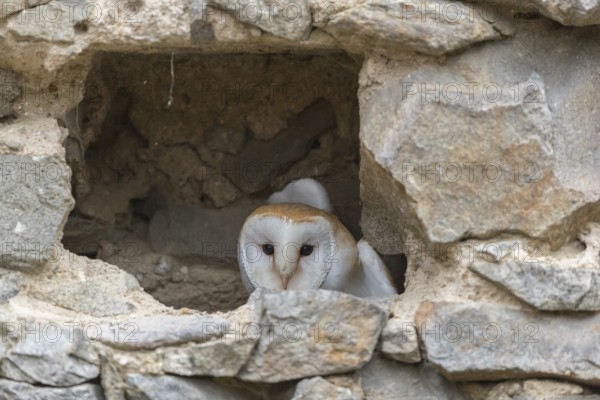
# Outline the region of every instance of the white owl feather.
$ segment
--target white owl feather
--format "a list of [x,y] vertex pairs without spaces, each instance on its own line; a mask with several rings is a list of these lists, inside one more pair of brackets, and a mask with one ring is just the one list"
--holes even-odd
[[319,288],[342,291],[362,297],[392,295],[397,293],[386,266],[370,244],[363,239],[357,243],[349,232],[332,213],[333,207],[324,187],[313,179],[307,178],[291,182],[281,191],[270,196],[267,205],[258,208],[246,219],[239,238],[239,264],[243,282],[251,293],[257,287],[279,290],[307,290]]

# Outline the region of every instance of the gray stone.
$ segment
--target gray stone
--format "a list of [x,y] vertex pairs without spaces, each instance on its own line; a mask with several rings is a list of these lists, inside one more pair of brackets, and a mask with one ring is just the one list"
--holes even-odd
[[0,213],[3,217],[0,221],[0,261],[6,268],[29,269],[38,268],[55,257],[61,232],[67,217],[74,204],[71,194],[69,167],[62,161],[54,157],[34,157],[22,155],[7,155],[0,155],[0,173],[3,177],[0,181],[0,192],[4,194],[0,200]]
[[103,400],[104,398],[101,387],[94,384],[84,384],[63,388],[59,388],[35,386],[27,383],[17,382],[5,379],[0,379],[0,398],[4,399],[19,400],[70,400],[74,399],[83,400]]
[[320,377],[313,377],[315,378],[305,379],[299,382],[297,386],[292,400],[310,400],[317,399],[340,400],[362,400],[362,398],[352,393],[351,389],[337,386]]
[[308,0],[285,0],[278,2],[271,2],[263,0],[214,0],[214,3],[233,13],[233,16],[237,21],[246,22],[274,35],[293,40],[303,40],[307,39],[312,28],[312,18]]
[[151,221],[149,229],[149,238],[152,248],[157,252],[181,256],[194,255],[202,257],[202,260],[229,261],[237,261],[237,239],[242,226],[248,215],[258,206],[253,204],[234,208],[225,208],[217,210],[211,209],[202,209],[189,206],[178,206],[156,212]]
[[92,281],[84,282],[66,282],[51,289],[36,289],[33,295],[38,298],[61,307],[91,315],[98,317],[114,316],[128,313],[135,310],[135,306],[129,302],[120,297],[115,296],[115,291],[108,290],[105,285]]
[[4,270],[0,270],[0,303],[4,303],[6,302],[18,294],[21,288],[21,274],[17,272],[10,271]]
[[92,339],[100,333],[98,324],[83,325],[76,323],[71,324],[52,322],[25,322],[2,327],[21,334],[11,339],[17,339],[12,347],[5,347],[0,362],[0,372],[2,376],[13,380],[55,386],[70,386],[80,384],[98,377],[100,369],[98,356],[92,345]]
[[[21,88],[18,82],[16,74],[10,71],[0,70],[0,118],[4,117],[12,113],[12,103],[21,93]],[[3,2],[0,0],[0,19],[2,16]],[[0,143],[0,150],[2,150],[3,143]],[[6,146],[10,148],[10,145]]]
[[202,190],[213,202],[218,209],[228,205],[237,199],[241,194],[239,190],[225,177],[219,174],[218,175],[209,177],[202,183]]
[[499,38],[500,36],[489,23],[482,18],[479,12],[473,11],[473,7],[461,3],[442,0],[423,0],[419,2],[401,0],[397,1],[370,0],[330,15],[323,28],[337,39],[341,46],[358,53],[375,51],[393,57],[405,57],[407,50],[426,54],[439,55],[461,49],[478,42]]
[[251,334],[251,326],[238,325],[230,328],[235,331],[238,337],[225,336],[219,339],[200,344],[194,344],[183,347],[170,347],[162,349],[163,359],[163,371],[177,375],[188,376],[196,375],[201,376],[230,377],[236,376],[240,370],[247,362],[256,344],[256,340]]
[[[306,155],[312,142],[324,131],[335,126],[336,122],[335,110],[332,104],[323,100],[319,100],[306,108],[288,122],[288,127],[279,132],[276,137],[269,141],[259,140],[251,140],[239,155],[229,155],[225,157],[223,170],[232,182],[245,193],[253,193],[266,189],[278,175],[284,172],[296,161]],[[257,154],[261,154],[260,161],[257,161]]]
[[32,7],[50,2],[52,0],[0,0],[0,18],[6,17],[6,16],[20,12],[24,10]]
[[249,381],[277,382],[325,374],[342,373],[358,369],[370,359],[382,329],[387,319],[387,313],[372,303],[344,293],[326,290],[270,292],[258,288],[252,295],[256,317],[261,330],[259,342],[251,358],[239,375],[241,379]]
[[251,400],[255,398],[246,391],[237,388],[220,385],[209,379],[195,378],[185,378],[167,375],[157,375],[129,374],[126,379],[127,386],[127,399],[134,400],[179,400],[183,399],[206,400]]
[[[372,181],[361,179],[363,207],[362,225],[367,239],[379,250],[390,253],[403,251],[404,230],[411,230],[419,240],[430,243],[451,243],[471,237],[491,237],[502,231],[516,232],[549,241],[554,248],[573,238],[586,222],[600,220],[600,185],[592,172],[600,169],[600,145],[596,138],[600,115],[596,111],[596,94],[591,88],[600,84],[600,77],[594,71],[600,60],[600,49],[593,40],[598,29],[555,30],[529,24],[521,27],[513,39],[488,43],[458,55],[442,66],[432,64],[390,71],[389,84],[379,85],[366,93],[361,109],[361,142],[363,146],[363,159],[361,177],[376,176]],[[573,57],[579,60],[576,76],[571,74]],[[382,232],[385,221],[392,231]],[[580,154],[582,163],[571,161]]]
[[399,318],[390,318],[382,331],[381,340],[381,351],[383,355],[394,360],[407,363],[417,363],[421,361],[421,357],[415,323],[410,323]]
[[190,341],[202,342],[222,335],[228,328],[230,323],[226,319],[210,316],[188,315],[173,316],[169,315],[158,315],[146,317],[133,318],[122,321],[115,328],[108,325],[102,326],[102,336],[100,340],[105,343],[119,347],[137,349],[152,349],[160,346],[178,344]]
[[481,380],[538,377],[553,377],[592,384],[600,384],[600,341],[598,335],[600,315],[537,314],[510,308],[466,303],[424,303],[417,312],[416,318],[420,335],[428,360],[446,376],[453,380]]
[[360,372],[364,393],[366,399],[393,400],[415,399],[424,400],[464,400],[468,399],[459,389],[449,382],[434,369],[426,364],[414,365],[408,365],[385,359],[375,353],[372,359]]
[[500,285],[525,302],[541,310],[560,311],[600,311],[600,271],[589,268],[567,268],[541,262],[516,262],[512,261],[493,263],[477,260],[468,267],[486,278]]
[[[70,2],[67,0],[60,0],[47,4],[43,4],[35,8],[34,15],[28,15],[28,13],[17,14],[8,19],[7,28],[12,34],[21,39],[71,43],[75,41],[76,34],[75,25],[85,20],[85,14],[90,11],[85,7],[85,2]],[[49,3],[46,1],[42,1],[38,3]],[[34,19],[35,23],[30,22]]]

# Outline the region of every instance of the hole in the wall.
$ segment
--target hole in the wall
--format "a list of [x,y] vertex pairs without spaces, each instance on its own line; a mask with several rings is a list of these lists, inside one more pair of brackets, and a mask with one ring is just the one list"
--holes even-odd
[[[68,161],[73,171],[72,183],[76,206],[65,227],[63,241],[65,246],[76,253],[110,262],[133,274],[148,292],[167,305],[211,311],[233,309],[246,301],[247,294],[240,280],[236,257],[236,240],[245,217],[274,191],[301,177],[313,177],[321,181],[328,190],[340,219],[356,238],[360,238],[359,159],[357,90],[359,65],[344,54],[312,55],[211,55],[192,53],[176,53],[173,64],[174,82],[171,77],[171,54],[97,54],[87,79],[84,99],[68,116],[71,133],[66,143]],[[392,270],[402,288],[402,262],[392,260]],[[334,124],[324,124],[330,112]]]

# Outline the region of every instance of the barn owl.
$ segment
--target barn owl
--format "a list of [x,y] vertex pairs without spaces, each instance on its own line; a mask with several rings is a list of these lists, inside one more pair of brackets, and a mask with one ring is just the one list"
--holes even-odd
[[282,191],[272,194],[266,204],[256,209],[244,222],[238,241],[239,263],[242,279],[249,292],[258,287],[277,290],[307,290],[319,288],[346,292],[361,297],[393,295],[397,293],[386,266],[372,247],[363,239],[357,243],[349,232],[332,213],[333,207],[324,187],[314,179],[306,178],[289,183]]

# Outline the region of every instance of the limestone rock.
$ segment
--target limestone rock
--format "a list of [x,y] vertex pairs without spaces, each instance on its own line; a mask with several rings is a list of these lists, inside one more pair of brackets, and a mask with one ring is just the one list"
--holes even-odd
[[329,382],[325,379],[321,377],[313,377],[315,378],[305,379],[299,382],[297,386],[292,400],[305,400],[320,399],[343,400],[362,400],[362,398],[357,396],[348,388],[343,388],[335,385]]
[[302,40],[307,39],[311,30],[312,18],[308,0],[286,0],[274,3],[262,0],[255,1],[245,0],[215,0],[214,3],[233,13],[233,17],[237,20],[251,24],[263,30],[272,34],[292,40]]
[[14,380],[54,386],[70,386],[79,384],[95,378],[100,374],[99,358],[91,343],[91,339],[97,332],[96,325],[88,329],[83,329],[74,325],[61,324],[54,322],[43,323],[31,321],[20,326],[15,323],[16,332],[20,331],[21,339],[16,341],[11,347],[5,345],[0,361],[0,367],[1,375]]
[[121,322],[117,327],[103,326],[101,340],[107,344],[125,348],[138,349],[152,349],[160,346],[178,344],[190,341],[202,342],[221,335],[229,328],[229,321],[224,319],[210,316],[188,315],[175,316],[169,315],[158,315],[149,317],[133,318]]
[[400,318],[390,318],[382,331],[381,340],[381,351],[383,355],[394,360],[407,363],[417,363],[421,361],[421,356],[419,348],[418,339],[415,325],[407,322]]
[[0,398],[15,400],[69,400],[73,399],[84,400],[104,400],[101,387],[95,384],[84,384],[63,388],[59,388],[36,386],[27,383],[17,382],[5,379],[0,379]]
[[360,371],[364,391],[366,399],[391,400],[416,399],[467,400],[466,396],[457,388],[440,375],[436,370],[426,364],[408,365],[382,358],[379,354],[375,354],[372,360]]
[[[0,69],[0,118],[4,117],[12,113],[12,103],[21,93],[21,88],[18,83],[16,74],[10,71]],[[0,18],[2,18],[3,9],[5,8],[7,1],[0,1]],[[0,141],[0,151],[2,144]]]
[[4,179],[0,180],[0,190],[3,194],[0,204],[0,213],[3,217],[0,222],[0,254],[5,267],[29,270],[40,267],[55,256],[61,233],[67,217],[74,204],[70,191],[69,168],[63,161],[53,157],[36,157],[16,155],[2,155],[0,168]]
[[483,261],[476,261],[470,265],[470,269],[480,274],[484,277],[500,285],[522,300],[541,310],[558,311],[600,311],[600,271],[588,268],[567,268],[540,262],[516,262],[512,261],[496,263],[490,263]]
[[208,379],[196,378],[185,378],[167,375],[155,375],[131,374],[126,377],[127,389],[127,399],[136,400],[177,400],[184,399],[207,400],[242,400],[255,398],[246,391],[236,388],[224,386],[218,384]]
[[370,359],[384,324],[387,319],[387,313],[372,303],[344,293],[326,290],[269,292],[258,288],[251,297],[260,330],[260,340],[251,358],[239,375],[240,379],[252,381],[277,382],[325,374],[342,373],[358,369]]
[[[485,238],[506,230],[546,240],[555,248],[576,235],[585,222],[600,220],[600,189],[598,181],[591,172],[600,169],[600,146],[595,138],[600,115],[594,111],[595,98],[590,86],[600,83],[600,78],[593,71],[600,59],[600,48],[585,36],[590,32],[553,30],[538,25],[521,27],[514,38],[486,44],[462,53],[443,66],[431,64],[398,68],[386,78],[384,66],[371,71],[384,76],[384,82],[363,91],[360,139],[363,146],[363,176],[376,176],[376,184],[362,180],[363,217],[362,224],[366,236],[377,249],[392,253],[402,252],[403,230],[408,229],[424,242],[451,243],[470,237]],[[573,57],[580,57],[577,79],[565,82]],[[393,231],[381,235],[382,225],[386,220]],[[581,164],[572,163],[573,154],[584,154]],[[380,201],[390,193],[398,194],[398,198]],[[362,79],[368,83],[368,69]]]
[[479,13],[475,12],[468,6],[462,3],[442,0],[423,0],[419,2],[400,0],[393,1],[369,0],[331,15],[324,25],[324,29],[339,41],[340,45],[358,53],[378,52],[391,57],[402,57],[409,51],[427,54],[438,55],[458,50],[478,42],[499,38],[500,36],[489,23],[484,20]]
[[[600,352],[597,328],[600,323],[600,316],[593,314],[585,316],[562,314],[537,314],[510,308],[492,307],[479,304],[459,303],[424,303],[417,313],[417,324],[428,360],[452,380],[469,380],[504,379],[530,377],[554,377],[593,384],[600,383]],[[578,332],[587,332],[587,335],[573,335],[573,328]]]
[[206,343],[194,344],[183,347],[169,347],[162,350],[163,358],[163,371],[177,375],[188,376],[198,375],[203,376],[228,377],[236,376],[240,370],[247,362],[256,344],[256,339],[248,333],[252,331],[250,325],[239,325],[230,327],[235,333]]

